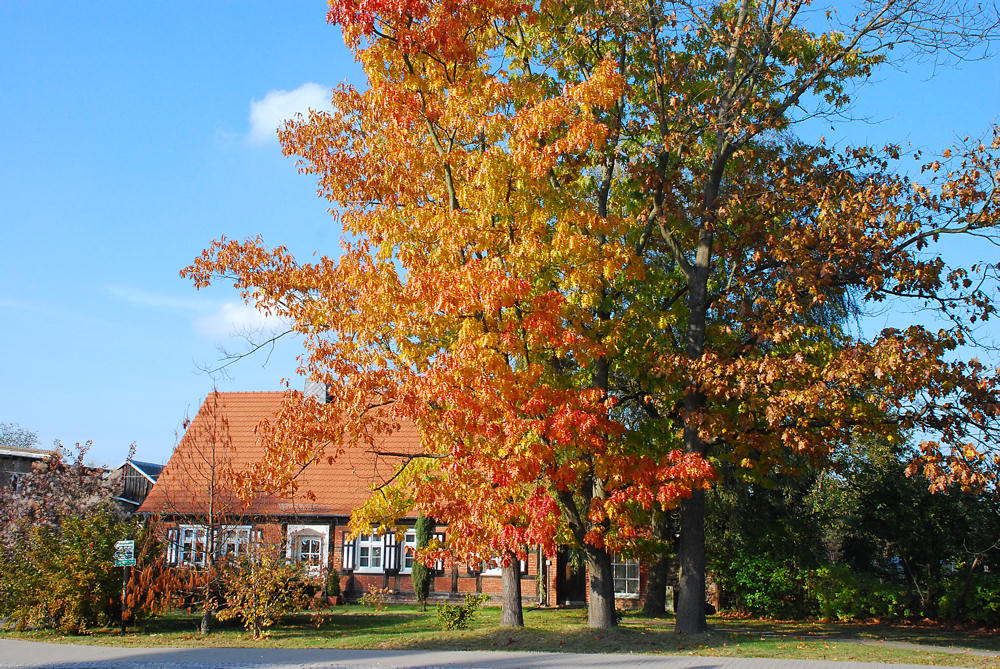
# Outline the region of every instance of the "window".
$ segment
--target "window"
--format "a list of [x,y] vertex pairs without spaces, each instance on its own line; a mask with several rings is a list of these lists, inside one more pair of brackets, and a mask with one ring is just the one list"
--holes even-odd
[[500,559],[497,557],[482,563],[480,573],[484,576],[502,576],[502,567]]
[[[502,576],[503,571],[501,558],[495,557],[480,564],[479,574],[483,576]],[[519,574],[522,576],[527,575],[528,569],[526,560],[518,560]],[[474,573],[472,569],[470,567],[470,573]]]
[[[177,564],[200,566],[205,566],[208,549],[208,531],[206,527],[201,525],[180,525],[177,537]],[[214,544],[217,557],[226,557],[234,559],[243,554],[249,546],[251,541],[251,526],[224,526],[215,530],[215,540]]]
[[410,529],[405,532],[403,546],[401,573],[412,573],[416,548],[417,548],[415,529]]
[[632,559],[624,559],[617,555],[613,557],[612,565],[614,584],[614,592],[615,596],[626,597],[638,597],[639,591],[639,564],[638,560]]
[[15,492],[19,492],[21,487],[21,482],[23,474],[19,472],[10,472],[10,486]]
[[204,566],[205,565],[207,532],[203,526],[182,525],[180,528],[179,544],[180,548],[180,557],[178,563],[186,565]]
[[251,530],[250,526],[221,527],[220,533],[221,539],[219,543],[221,550],[221,555],[233,559],[235,559],[244,553],[248,548],[250,544]]
[[326,524],[313,524],[305,525],[291,524],[286,527],[286,556],[288,560],[304,566],[307,574],[312,577],[319,577],[328,565],[328,547],[330,535],[330,526]]
[[318,567],[320,564],[321,550],[321,539],[318,537],[309,536],[299,537],[296,552],[297,561],[301,564],[311,567]]
[[383,567],[383,541],[381,535],[370,534],[366,535],[360,535],[357,539],[358,571],[382,571]]

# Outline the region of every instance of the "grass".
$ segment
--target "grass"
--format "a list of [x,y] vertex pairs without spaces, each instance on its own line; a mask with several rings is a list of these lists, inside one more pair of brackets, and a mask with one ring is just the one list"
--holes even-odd
[[687,637],[673,632],[673,618],[650,618],[637,613],[626,614],[617,630],[587,630],[585,612],[580,609],[526,609],[524,629],[515,630],[499,627],[499,609],[483,608],[470,630],[441,631],[434,610],[424,613],[411,606],[393,606],[379,613],[357,606],[341,606],[326,612],[291,615],[259,642],[251,639],[238,624],[219,625],[207,638],[198,634],[198,616],[175,613],[145,623],[121,636],[114,630],[96,630],[85,636],[65,636],[49,631],[5,632],[6,636],[17,639],[107,645],[193,647],[253,646],[258,647],[490,650],[684,654],[699,655],[828,660],[994,667],[1000,665],[1000,655],[989,656],[895,647],[898,642],[1000,652],[1000,639],[995,633],[962,631],[931,625],[856,624],[738,620],[714,616],[710,619],[711,633],[700,637]]

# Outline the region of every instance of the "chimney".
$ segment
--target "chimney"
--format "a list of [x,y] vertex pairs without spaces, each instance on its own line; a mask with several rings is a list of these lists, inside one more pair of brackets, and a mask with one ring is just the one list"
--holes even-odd
[[304,395],[307,397],[311,397],[321,404],[327,403],[327,389],[325,384],[311,379],[306,379],[304,387]]

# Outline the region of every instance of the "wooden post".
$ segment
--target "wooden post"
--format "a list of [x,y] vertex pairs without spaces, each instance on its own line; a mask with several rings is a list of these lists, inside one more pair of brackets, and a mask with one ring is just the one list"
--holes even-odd
[[125,636],[126,630],[126,600],[127,594],[128,574],[129,566],[123,566],[123,583],[122,590],[121,613],[121,635]]

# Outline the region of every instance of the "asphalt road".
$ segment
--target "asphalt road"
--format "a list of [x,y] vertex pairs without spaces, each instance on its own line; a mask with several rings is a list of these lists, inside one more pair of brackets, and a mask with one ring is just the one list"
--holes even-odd
[[588,668],[615,669],[637,668],[646,669],[840,669],[885,667],[889,669],[905,669],[924,665],[911,665],[821,661],[612,654],[587,654],[481,651],[424,651],[309,649],[199,648],[130,648],[39,643],[0,638],[0,667],[78,669],[144,669],[148,668],[183,669],[269,667],[288,669],[348,668],[353,669],[447,668],[522,669],[529,668],[552,669]]

